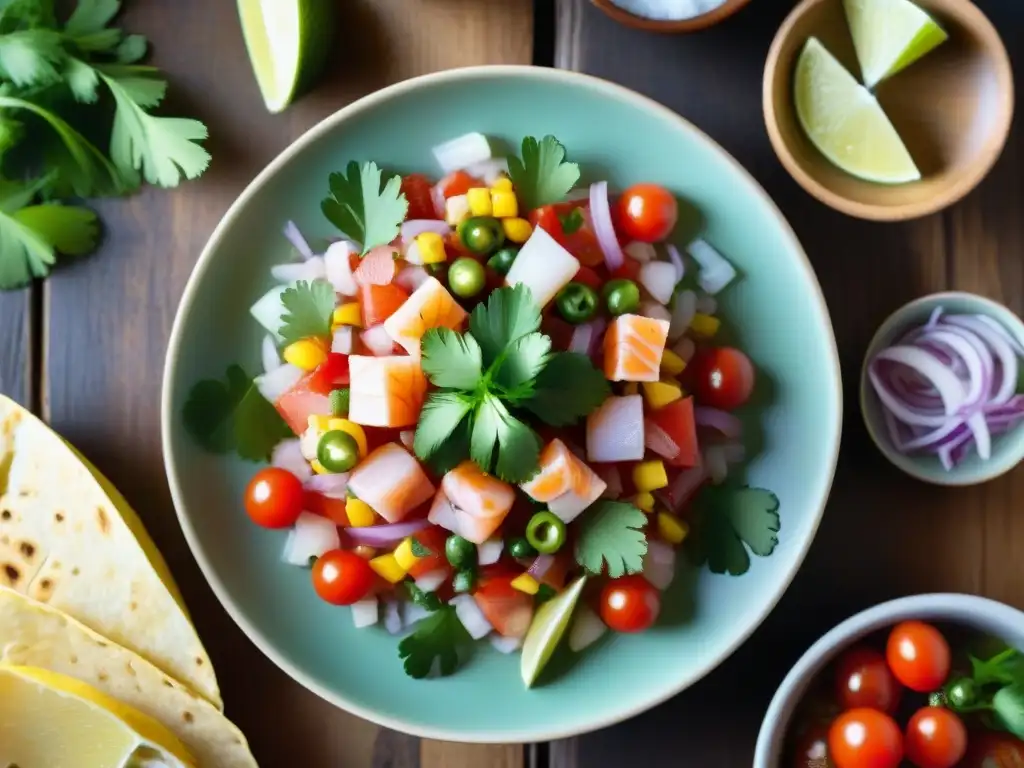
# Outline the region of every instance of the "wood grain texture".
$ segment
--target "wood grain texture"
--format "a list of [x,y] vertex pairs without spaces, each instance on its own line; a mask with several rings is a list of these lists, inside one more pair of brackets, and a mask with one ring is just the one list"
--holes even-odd
[[[171,191],[149,189],[128,201],[107,201],[98,207],[110,233],[100,253],[57,272],[44,288],[44,413],[51,423],[107,473],[137,509],[177,577],[218,672],[228,712],[248,736],[260,765],[347,768],[404,768],[485,765],[519,768],[522,749],[428,745],[378,728],[332,707],[293,682],[258,652],[222,610],[200,574],[180,533],[169,497],[159,445],[159,398],[163,361],[172,320],[186,280],[210,232],[236,195],[288,143],[323,117],[364,94],[401,79],[444,68],[485,63],[530,63],[532,20],[530,0],[358,0],[340,4],[338,55],[332,59],[323,83],[283,115],[266,114],[248,65],[234,4],[228,0],[132,0],[123,26],[154,41],[153,62],[171,74],[169,110],[199,117],[210,126],[213,164],[202,180]],[[0,323],[8,316],[6,299],[0,305]],[[7,373],[1,373],[0,382],[8,392]]]
[[[877,224],[854,220],[828,209],[805,194],[785,172],[771,150],[761,118],[761,72],[771,38],[792,4],[791,0],[757,0],[731,20],[705,32],[686,36],[660,36],[626,29],[609,20],[585,0],[558,0],[555,65],[583,71],[625,84],[670,106],[722,144],[763,184],[790,221],[817,271],[833,320],[843,369],[845,404],[844,434],[839,466],[826,514],[811,552],[786,595],[752,639],[707,678],[663,706],[616,727],[550,746],[551,768],[601,768],[627,764],[655,768],[738,768],[750,764],[760,720],[775,689],[797,657],[819,636],[847,616],[874,603],[905,594],[944,590],[980,593],[1024,608],[1024,587],[1017,564],[1024,555],[1024,519],[1014,501],[1024,495],[1024,467],[982,487],[953,490],[934,488],[911,480],[886,463],[867,437],[857,406],[857,383],[862,354],[879,323],[902,303],[929,292],[957,288],[990,296],[1024,312],[1024,236],[1021,133],[1018,126],[993,173],[973,194],[948,212],[906,224]],[[1011,48],[1024,37],[1024,12],[1019,5],[998,0],[979,0]],[[1019,83],[1024,76],[1018,54],[1014,70]]]
[[31,407],[32,341],[31,334],[32,288],[11,292],[0,292],[0,392],[27,407]]

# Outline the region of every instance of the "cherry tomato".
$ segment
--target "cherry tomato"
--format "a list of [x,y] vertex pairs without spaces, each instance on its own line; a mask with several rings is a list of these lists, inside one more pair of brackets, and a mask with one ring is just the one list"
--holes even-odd
[[602,591],[600,601],[600,615],[605,624],[615,631],[627,633],[642,632],[654,624],[660,611],[660,595],[657,589],[641,575],[629,575],[609,581]]
[[620,228],[630,239],[651,243],[662,241],[670,234],[678,219],[678,205],[675,196],[663,187],[649,183],[640,183],[627,188],[620,197],[617,204],[617,222]]
[[581,283],[590,287],[596,291],[600,292],[603,286],[603,281],[599,274],[592,268],[585,266],[581,266],[572,280],[576,282]]
[[828,727],[823,724],[817,724],[807,728],[797,741],[793,756],[792,768],[834,768],[834,764],[829,756],[828,745]]
[[353,552],[336,549],[325,553],[318,558],[312,567],[312,577],[315,590],[324,601],[336,605],[351,605],[366,596],[375,580],[375,573],[366,560]]
[[836,669],[836,696],[843,709],[852,709],[864,707],[875,709],[891,714],[895,712],[900,699],[901,688],[889,668],[883,655],[874,649],[866,647],[857,647],[848,651],[841,657]]
[[944,684],[950,669],[950,648],[942,634],[934,627],[919,621],[908,621],[895,626],[888,639],[886,655],[889,666],[898,681],[914,691],[925,693],[936,690]]
[[452,197],[465,194],[470,189],[476,187],[482,187],[486,186],[483,182],[470,175],[464,171],[458,170],[443,178],[439,183],[440,188],[443,194],[446,199]]
[[698,403],[723,410],[732,410],[744,404],[749,398],[753,390],[755,375],[753,366],[750,360],[742,351],[728,347],[707,347],[698,350],[687,367],[692,391]]
[[898,726],[889,715],[872,709],[860,708],[846,711],[834,720],[829,730],[828,744],[831,757],[837,768],[897,768],[903,756],[902,735]]
[[319,394],[329,395],[333,389],[348,386],[350,382],[349,373],[349,363],[348,356],[340,353],[328,353],[326,360],[315,369],[308,382],[308,389]]
[[968,748],[961,768],[1024,768],[1024,741],[1009,734],[990,731],[984,732],[972,732],[968,740]]
[[967,746],[967,734],[963,723],[957,715],[948,709],[936,707],[924,707],[916,712],[911,718],[907,726],[904,743],[907,758],[918,768],[953,768],[964,756]]
[[431,526],[413,534],[413,538],[423,547],[429,550],[430,554],[420,557],[412,566],[409,571],[409,575],[414,579],[418,578],[423,575],[435,571],[446,571],[450,568],[445,555],[445,546],[449,532],[437,526]]
[[245,492],[245,505],[247,513],[254,522],[267,528],[281,528],[293,525],[303,509],[304,492],[302,482],[292,473],[278,467],[266,467],[257,472],[250,481]]
[[420,174],[411,174],[402,178],[401,185],[401,191],[405,196],[408,202],[407,220],[422,219],[435,219],[439,217],[435,210],[431,190],[431,183],[426,177]]

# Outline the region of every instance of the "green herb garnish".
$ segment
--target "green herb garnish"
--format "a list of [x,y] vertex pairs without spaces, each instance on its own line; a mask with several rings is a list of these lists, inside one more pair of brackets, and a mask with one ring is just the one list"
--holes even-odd
[[705,488],[696,499],[694,528],[686,540],[687,551],[697,565],[707,564],[710,572],[738,576],[749,571],[751,561],[747,550],[763,557],[771,555],[778,543],[778,533],[780,529],[779,500],[775,494],[765,489],[744,487],[720,486]]
[[579,166],[574,163],[564,162],[566,148],[554,137],[549,135],[539,141],[533,137],[524,138],[522,144],[522,158],[510,157],[508,161],[509,173],[523,208],[530,210],[562,201],[580,178]]
[[576,233],[582,227],[585,222],[584,217],[580,208],[574,208],[569,212],[558,216],[564,234],[568,235]]
[[1024,738],[1024,656],[1014,648],[1007,648],[987,659],[980,659],[972,655],[968,656],[971,667],[970,676],[953,679],[941,690],[932,693],[930,700],[934,698],[938,704],[962,715],[977,714],[992,728],[1009,732],[1018,738]]
[[448,604],[434,611],[428,617],[417,623],[415,631],[400,642],[398,647],[399,655],[404,661],[404,669],[409,676],[417,679],[426,677],[438,659],[438,671],[441,676],[452,675],[458,666],[457,648],[471,639],[457,616],[454,608]]
[[364,255],[374,247],[388,244],[397,236],[408,209],[408,202],[401,190],[401,176],[392,176],[381,189],[382,173],[374,162],[359,164],[352,160],[348,165],[345,173],[331,173],[329,180],[331,197],[322,201],[321,207],[326,218],[345,234],[362,245]]
[[411,552],[416,557],[426,557],[432,555],[433,552],[430,548],[423,544],[414,536],[411,541]]
[[330,283],[322,279],[316,279],[311,282],[301,281],[282,292],[281,302],[285,309],[279,333],[286,344],[312,336],[328,336],[331,330],[331,318],[335,304],[335,291]]
[[405,585],[410,598],[415,604],[431,612],[439,610],[443,605],[440,599],[436,594],[424,590],[419,587],[412,581],[406,581]]
[[576,561],[591,574],[600,575],[606,566],[608,574],[611,578],[642,572],[647,548],[646,535],[643,530],[648,518],[641,510],[629,503],[607,500],[599,500],[585,511],[579,519],[575,548]]

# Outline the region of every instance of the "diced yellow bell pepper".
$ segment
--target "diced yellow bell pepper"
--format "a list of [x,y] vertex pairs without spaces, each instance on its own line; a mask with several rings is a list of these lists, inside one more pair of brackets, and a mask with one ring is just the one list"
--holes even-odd
[[668,479],[664,465],[661,460],[651,460],[637,463],[633,469],[633,481],[638,492],[649,492],[668,486]]
[[332,324],[338,326],[346,325],[357,327],[362,327],[361,309],[359,303],[355,302],[340,305],[335,309],[332,315]]
[[713,316],[702,313],[696,313],[691,321],[690,328],[696,335],[707,338],[714,336],[717,332],[720,326],[720,320]]
[[520,244],[524,243],[529,239],[533,232],[533,227],[527,219],[514,217],[512,218],[506,218],[501,220],[504,233],[507,239],[514,243]]
[[659,535],[669,544],[677,545],[683,542],[689,532],[689,527],[687,523],[665,512],[662,512],[657,515],[657,524]]
[[367,438],[365,432],[361,426],[347,419],[339,418],[329,418],[326,431],[337,430],[347,433],[356,441],[358,448],[360,459],[365,458],[368,452],[368,447]]
[[677,354],[671,350],[667,349],[663,351],[661,362],[661,370],[665,373],[672,376],[677,376],[685,370],[686,366],[686,362]]
[[349,523],[352,527],[367,527],[373,525],[376,521],[376,514],[372,508],[365,502],[353,497],[349,497],[346,502],[346,506],[345,510]]
[[466,194],[471,216],[492,216],[492,211],[491,190],[481,187],[469,189]]
[[390,553],[373,558],[368,563],[376,573],[389,582],[393,584],[403,580],[406,576],[406,572],[399,564],[396,558],[393,554]]
[[657,381],[658,382],[643,382],[642,385],[644,396],[650,408],[657,409],[667,405],[682,397],[682,390],[680,386],[674,383]]
[[513,183],[509,177],[503,175],[498,178],[495,181],[492,185],[491,189],[495,191],[513,191]]
[[628,396],[635,395],[639,393],[639,386],[637,382],[627,382],[623,388],[623,396]]
[[307,421],[308,428],[312,429],[322,434],[330,429],[329,425],[332,417],[323,415],[312,414],[308,416]]
[[636,507],[647,513],[651,513],[654,508],[655,500],[653,496],[650,492],[638,492],[633,500]]
[[414,554],[412,550],[412,541],[411,537],[407,537],[396,548],[393,553],[398,564],[401,568],[407,572],[421,559]]
[[318,474],[330,474],[326,468],[316,459],[311,460],[311,466],[314,472]]
[[533,595],[537,594],[539,590],[539,582],[528,573],[524,573],[509,582],[513,588],[526,594]]
[[353,550],[354,553],[366,560],[372,560],[376,555],[376,549],[373,547],[365,545],[358,545]]
[[448,224],[453,227],[470,217],[470,210],[467,195],[457,195],[447,199],[445,205],[446,214],[445,219]]
[[436,232],[425,232],[416,236],[415,240],[422,260],[424,264],[440,263],[445,261],[447,257],[442,236]]
[[294,342],[285,347],[283,354],[285,361],[305,371],[311,371],[327,359],[327,347],[322,341],[312,338],[305,338]]
[[492,215],[498,219],[509,218],[514,218],[518,216],[518,207],[516,195],[512,191],[496,190],[491,190]]

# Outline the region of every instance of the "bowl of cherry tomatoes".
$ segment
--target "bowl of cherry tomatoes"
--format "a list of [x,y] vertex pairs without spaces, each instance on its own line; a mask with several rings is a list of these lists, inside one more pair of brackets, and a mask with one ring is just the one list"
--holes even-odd
[[753,768],[1024,768],[1024,613],[992,600],[964,594],[928,594],[897,599],[874,607],[847,619],[817,641],[797,662],[778,689],[765,715],[756,745]]

